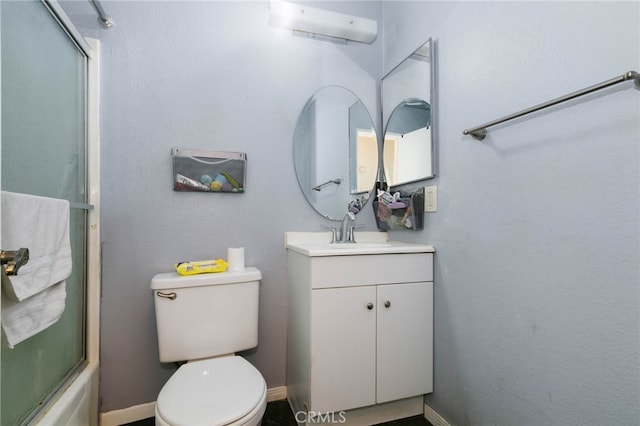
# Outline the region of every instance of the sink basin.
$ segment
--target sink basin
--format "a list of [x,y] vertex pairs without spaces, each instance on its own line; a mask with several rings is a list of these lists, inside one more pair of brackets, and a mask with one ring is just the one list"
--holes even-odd
[[336,256],[355,255],[374,254],[407,253],[435,252],[433,246],[395,241],[387,241],[387,233],[373,232],[364,232],[358,233],[358,237],[361,241],[354,243],[330,243],[330,233],[314,232],[308,233],[286,233],[286,248],[307,256]]

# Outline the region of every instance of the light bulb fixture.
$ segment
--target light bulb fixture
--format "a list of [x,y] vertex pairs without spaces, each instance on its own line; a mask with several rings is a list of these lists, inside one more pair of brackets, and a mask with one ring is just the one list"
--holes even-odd
[[279,0],[272,0],[270,4],[270,10],[269,25],[275,27],[336,38],[371,44],[377,37],[377,21],[365,18],[352,16],[340,13]]

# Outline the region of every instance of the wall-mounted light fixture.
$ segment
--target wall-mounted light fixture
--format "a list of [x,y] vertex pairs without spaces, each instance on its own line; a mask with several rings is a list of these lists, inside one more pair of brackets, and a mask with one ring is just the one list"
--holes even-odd
[[377,21],[365,18],[352,16],[336,12],[311,7],[279,0],[272,0],[270,4],[270,12],[269,25],[286,29],[336,38],[361,42],[371,44],[377,37]]

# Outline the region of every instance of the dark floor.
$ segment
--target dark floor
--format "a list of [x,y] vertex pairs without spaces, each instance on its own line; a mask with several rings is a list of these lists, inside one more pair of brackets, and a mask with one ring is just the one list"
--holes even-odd
[[[291,411],[287,401],[283,400],[284,401],[276,401],[268,403],[265,414],[262,420],[262,426],[297,426],[293,413]],[[384,423],[378,424],[381,426],[430,426],[432,425],[421,416],[416,416],[410,418]],[[126,426],[154,426],[155,422],[153,418],[143,420],[127,424]]]

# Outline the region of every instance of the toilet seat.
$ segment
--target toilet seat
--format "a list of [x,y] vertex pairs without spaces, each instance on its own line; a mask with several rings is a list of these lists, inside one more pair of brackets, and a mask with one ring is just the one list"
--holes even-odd
[[158,397],[156,405],[157,424],[167,424],[173,426],[193,426],[204,425],[211,426],[259,424],[266,406],[266,383],[257,369],[239,355],[192,362],[182,365],[163,387]]

